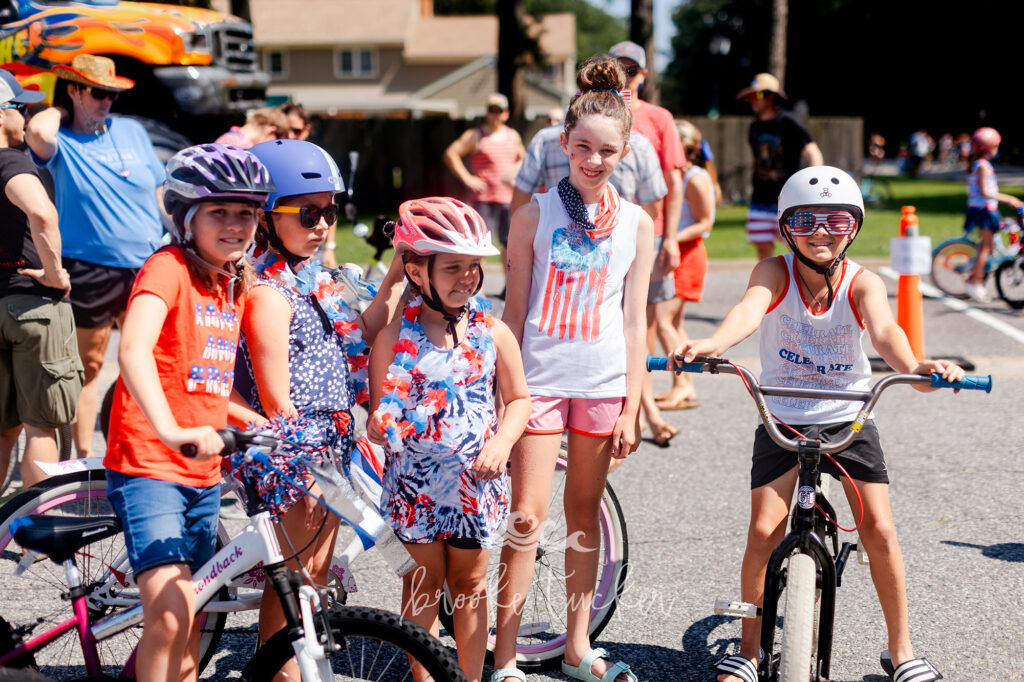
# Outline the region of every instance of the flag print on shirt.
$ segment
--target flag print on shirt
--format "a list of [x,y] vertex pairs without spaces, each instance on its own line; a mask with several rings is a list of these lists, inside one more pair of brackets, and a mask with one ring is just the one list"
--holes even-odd
[[[238,319],[237,314],[233,308],[222,310],[214,303],[198,303],[194,304],[194,321],[198,345],[202,349],[201,358],[190,365],[186,382],[186,391],[190,393],[204,393],[226,397],[230,395],[234,380],[234,367],[238,341],[237,337]],[[219,333],[208,333],[209,329]],[[200,340],[205,338],[205,344]]]
[[539,331],[553,337],[574,339],[578,337],[587,341],[596,341],[600,328],[600,310],[606,283],[612,241],[607,239],[593,240],[586,229],[575,222],[570,222],[566,227],[553,230],[550,259],[544,293]]

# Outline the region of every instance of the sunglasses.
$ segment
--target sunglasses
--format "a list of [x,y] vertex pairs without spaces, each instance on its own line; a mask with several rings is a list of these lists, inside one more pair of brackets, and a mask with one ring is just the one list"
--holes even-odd
[[290,128],[290,133],[296,138],[300,137],[305,131],[305,128]]
[[819,226],[823,226],[829,234],[838,237],[849,236],[854,232],[857,226],[857,220],[853,214],[847,211],[802,211],[793,213],[789,218],[787,223],[792,236],[809,236],[815,233]]
[[273,209],[269,212],[276,213],[298,214],[300,225],[306,229],[312,229],[316,228],[322,217],[327,225],[334,224],[338,217],[338,209],[337,205],[333,203],[324,207],[301,207],[282,206]]
[[640,67],[636,65],[625,67],[624,68],[625,73],[628,79],[634,78],[640,72]]
[[120,92],[91,86],[86,88],[85,88],[91,95],[94,99],[101,101],[107,99],[111,101],[115,101],[118,99]]
[[28,105],[23,103],[11,103],[0,106],[0,109],[15,110],[23,116],[27,116]]
[[486,109],[488,113],[496,114],[500,114],[504,112],[504,111],[505,110],[500,107],[496,106],[490,106]]

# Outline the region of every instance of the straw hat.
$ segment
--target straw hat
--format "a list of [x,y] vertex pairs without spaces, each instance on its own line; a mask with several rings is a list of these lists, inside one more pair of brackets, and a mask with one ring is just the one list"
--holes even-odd
[[744,99],[749,95],[758,92],[768,91],[774,93],[783,99],[788,100],[787,96],[781,89],[778,79],[773,75],[769,73],[760,73],[755,75],[749,86],[738,93],[736,99]]
[[95,86],[111,90],[123,91],[134,87],[134,82],[130,79],[115,75],[115,66],[113,60],[106,57],[84,54],[75,56],[70,66],[64,65],[56,65],[51,69],[59,78],[84,85]]

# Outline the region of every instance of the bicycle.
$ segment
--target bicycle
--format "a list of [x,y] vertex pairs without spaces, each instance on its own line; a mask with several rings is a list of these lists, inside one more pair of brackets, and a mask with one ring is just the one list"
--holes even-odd
[[[820,458],[823,452],[840,452],[851,444],[884,390],[895,384],[927,385],[934,387],[991,391],[991,376],[968,376],[959,382],[947,382],[939,375],[893,374],[880,379],[870,391],[856,391],[770,386],[762,386],[748,369],[721,358],[699,357],[688,363],[675,360],[671,369],[679,371],[736,374],[742,379],[756,405],[769,435],[780,447],[797,453],[799,465],[796,505],[791,515],[791,530],[774,550],[767,566],[762,605],[719,599],[715,603],[715,614],[761,619],[761,649],[764,653],[758,666],[758,681],[815,682],[829,679],[836,592],[851,553],[858,550],[857,543],[845,542],[840,546],[835,512],[821,488]],[[767,407],[765,395],[863,402],[858,415],[836,442],[786,437]],[[778,607],[783,590],[785,597],[779,652],[775,648]],[[669,358],[648,356],[647,370],[670,369]]]
[[[264,643],[243,672],[242,680],[270,680],[291,657],[297,656],[303,680],[356,679],[392,679],[397,670],[399,677],[416,661],[438,680],[465,680],[453,656],[424,630],[394,614],[376,609],[342,606],[331,592],[314,589],[288,570],[271,524],[270,513],[255,493],[253,481],[243,476],[249,522],[240,534],[223,542],[223,546],[194,576],[197,612],[231,608],[229,591],[239,578],[244,582],[254,569],[260,569],[280,596],[289,625]],[[123,550],[106,570],[113,576],[96,582],[84,581],[75,557],[92,557],[96,544],[124,539],[117,516],[74,518],[37,515],[6,521],[6,531],[27,551],[41,552],[63,567],[67,587],[66,598],[72,602],[74,616],[50,627],[42,635],[30,636],[45,619],[37,618],[26,625],[12,627],[0,619],[0,633],[8,634],[0,652],[0,666],[35,664],[33,657],[55,651],[46,663],[55,669],[94,675],[117,673],[116,661],[127,661],[121,674],[134,674],[134,641],[130,638],[117,647],[103,644],[122,633],[136,631],[143,614],[131,575],[114,567],[124,565]],[[281,445],[280,439],[258,433],[221,431],[226,444],[224,454],[244,451],[244,462],[273,467],[266,454]],[[56,485],[38,492],[53,502],[60,499]],[[218,631],[202,654],[206,661],[219,636]],[[88,481],[101,478],[94,472],[88,471]],[[322,499],[332,512],[343,515]],[[77,645],[69,640],[77,633]]]
[[[971,238],[969,233],[945,240],[933,249],[932,255],[931,278],[936,287],[949,296],[956,298],[967,298],[965,284],[972,274],[976,263],[979,243]],[[986,259],[985,280],[1005,263],[1013,263],[1021,253],[1022,243],[1021,227],[1024,223],[1024,211],[1019,210],[1016,219],[1003,218],[993,240],[993,251]],[[1017,291],[1023,282],[1016,278],[1017,272],[1012,265],[1004,270],[1004,274],[996,278],[997,289],[1000,296],[1015,308],[1024,307],[1024,291]],[[1004,290],[1010,295],[1010,299],[1003,295]],[[1021,301],[1019,307],[1012,301]]]

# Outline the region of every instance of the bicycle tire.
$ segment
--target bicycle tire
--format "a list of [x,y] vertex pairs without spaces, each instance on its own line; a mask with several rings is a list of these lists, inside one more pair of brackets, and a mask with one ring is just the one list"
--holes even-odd
[[[394,613],[374,608],[354,606],[340,606],[331,610],[327,617],[333,640],[342,648],[330,657],[335,680],[371,680],[382,682],[412,679],[410,657],[425,668],[435,682],[465,682],[465,678],[454,655],[424,628]],[[252,682],[269,682],[295,654],[286,630],[277,633],[258,649],[242,674],[242,679]]]
[[[24,450],[26,437],[23,430],[13,445],[8,461],[7,467],[0,482],[0,497],[6,493],[16,476],[20,478],[20,464],[21,454]],[[71,458],[73,445],[71,429],[71,425],[62,425],[55,428],[55,432],[59,461],[65,461]]]
[[[564,561],[566,530],[562,497],[564,490],[566,465],[564,441],[563,449],[556,463],[548,521],[537,550],[538,558],[531,587],[523,606],[523,615],[517,645],[517,667],[525,672],[556,668],[564,656],[567,621],[553,623],[544,619],[553,614],[566,614],[564,592],[558,591],[555,596],[540,587],[562,584],[565,578]],[[628,567],[628,540],[624,516],[617,498],[610,484],[606,483],[600,506],[599,521],[601,532],[601,546],[599,552],[598,577],[591,614],[589,633],[591,641],[596,640],[613,616],[624,588]],[[488,577],[488,593],[497,595],[496,577],[502,574],[500,567],[500,546],[492,549]],[[445,591],[440,612],[441,622],[449,632],[453,632],[451,600]],[[492,630],[488,637],[487,662],[493,665],[494,634]],[[489,600],[489,622],[496,622],[496,599]],[[553,596],[558,603],[552,604],[547,598]]]
[[786,599],[782,632],[778,682],[805,682],[812,678],[811,672],[815,663],[813,645],[815,626],[814,618],[817,575],[817,566],[815,560],[808,554],[793,554],[788,561],[786,588]]
[[[11,582],[19,587],[19,601],[27,606],[19,615],[18,622],[25,623],[30,617],[42,619],[40,632],[70,617],[70,606],[59,596],[67,590],[63,568],[47,559],[36,560],[19,578],[12,577],[23,554],[9,534],[9,525],[14,519],[37,513],[67,516],[113,515],[113,511],[106,499],[106,470],[98,469],[70,473],[49,478],[40,485],[25,490],[0,508],[0,576],[12,576]],[[137,594],[118,571],[130,571],[124,549],[123,533],[86,546],[77,553],[76,561],[85,583],[92,585],[95,598],[90,601],[90,610],[96,619],[126,607],[111,604],[104,595],[116,593],[122,599],[138,599]],[[76,634],[72,631],[35,654],[37,662],[44,673],[61,679],[66,673],[76,678],[86,674]],[[141,634],[141,625],[97,644],[105,673],[116,676],[136,645]],[[200,641],[200,672],[209,662],[215,653],[224,630],[227,613],[202,614],[203,634]],[[228,597],[226,587],[220,597]],[[225,538],[222,529],[218,541]]]
[[932,254],[931,277],[933,284],[944,293],[949,296],[957,298],[966,298],[965,284],[968,277],[973,270],[977,254],[977,244],[965,238],[955,238],[944,241],[934,249]]
[[1012,259],[1002,262],[997,269],[995,275],[995,282],[998,295],[1014,310],[1024,309],[1024,255],[1019,255]]

